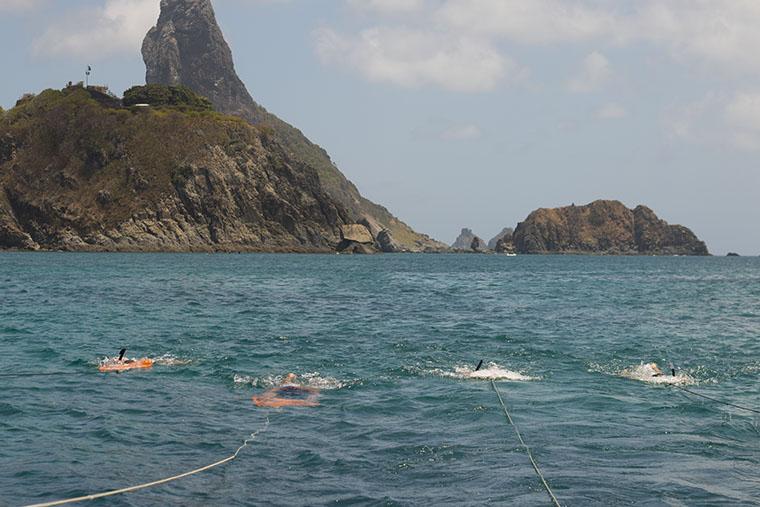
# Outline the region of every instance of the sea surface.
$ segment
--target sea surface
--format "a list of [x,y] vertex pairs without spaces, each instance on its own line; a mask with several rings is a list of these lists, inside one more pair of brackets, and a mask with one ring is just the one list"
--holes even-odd
[[[690,394],[681,387],[729,403],[760,410],[760,258],[645,258],[443,255],[320,256],[312,255],[185,255],[5,253],[0,262],[0,505],[16,506],[94,493],[160,479],[217,461],[231,455],[251,433],[259,431],[233,462],[170,484],[86,504],[101,506],[314,505],[550,505],[550,501],[504,413],[489,378],[493,378],[514,420],[560,503],[567,506],[614,505],[679,506],[760,505],[760,415]],[[275,386],[291,371],[320,392],[319,407],[274,409],[255,406],[251,398]],[[158,359],[153,369],[119,374],[98,373],[99,362],[126,346],[128,357]],[[656,362],[667,377],[651,377],[650,362]],[[668,362],[673,362],[677,377],[669,378]]]

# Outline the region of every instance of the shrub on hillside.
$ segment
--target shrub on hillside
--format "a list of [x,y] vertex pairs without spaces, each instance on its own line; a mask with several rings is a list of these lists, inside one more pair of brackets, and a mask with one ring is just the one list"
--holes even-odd
[[129,89],[124,93],[123,104],[128,107],[138,104],[148,104],[153,107],[175,107],[199,111],[213,111],[213,106],[209,100],[195,93],[185,86],[169,86],[154,84],[142,86],[135,86]]

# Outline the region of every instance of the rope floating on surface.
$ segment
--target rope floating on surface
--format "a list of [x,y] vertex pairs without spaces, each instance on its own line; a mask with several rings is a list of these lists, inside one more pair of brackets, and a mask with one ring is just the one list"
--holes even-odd
[[234,453],[228,457],[216,462],[197,469],[186,472],[170,477],[151,482],[110,491],[50,502],[27,505],[26,507],[51,507],[87,501],[138,491],[178,480],[193,475],[197,474],[235,460],[241,451],[261,433],[267,430],[269,425],[269,419],[268,416],[263,427],[252,433]]
[[494,380],[491,380],[491,384],[498,397],[499,401],[508,421],[512,426],[521,444],[525,450],[535,471],[540,479],[543,486],[551,499],[552,503],[555,507],[562,507],[549,486],[532,454],[531,450],[525,442],[518,428],[515,424],[502,398],[501,394],[496,385]]
[[673,384],[672,387],[679,389],[689,394],[703,398],[717,403],[729,406],[743,410],[755,413],[760,414],[760,410],[728,402],[693,391],[684,387]]
[[30,377],[53,376],[59,376],[86,375],[90,373],[81,371],[79,372],[65,371],[62,372],[22,372],[16,373],[0,374],[0,378],[15,378]]

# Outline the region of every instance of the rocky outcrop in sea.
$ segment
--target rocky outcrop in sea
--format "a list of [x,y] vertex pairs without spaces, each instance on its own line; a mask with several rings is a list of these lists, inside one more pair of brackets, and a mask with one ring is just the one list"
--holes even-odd
[[487,245],[482,239],[475,235],[471,229],[467,228],[463,228],[460,234],[452,245],[451,248],[455,250],[472,251],[483,251],[487,249]]
[[516,252],[524,254],[551,253],[603,254],[612,255],[709,255],[706,245],[689,229],[680,225],[671,225],[657,217],[653,211],[645,206],[638,206],[634,209],[629,209],[619,201],[609,200],[599,200],[584,206],[573,205],[554,209],[541,208],[531,213],[515,230],[513,237]]
[[514,230],[512,227],[506,227],[488,242],[488,248],[491,250],[497,250],[497,245],[500,240],[505,240],[504,243],[511,243]]

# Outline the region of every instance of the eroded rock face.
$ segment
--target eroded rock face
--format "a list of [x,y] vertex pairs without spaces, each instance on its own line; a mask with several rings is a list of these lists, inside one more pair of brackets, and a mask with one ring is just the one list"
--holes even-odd
[[504,237],[499,239],[496,244],[494,250],[496,253],[505,254],[511,254],[516,253],[516,251],[511,237],[507,238],[508,237]]
[[487,246],[484,241],[475,235],[471,229],[467,228],[463,228],[460,234],[456,240],[452,245],[452,248],[456,250],[485,250]]
[[162,0],[160,16],[156,26],[152,28],[144,39],[142,51],[146,66],[146,80],[147,84],[184,85],[210,100],[218,111],[241,116],[255,123],[262,122],[267,112],[253,101],[245,86],[236,73],[231,51],[216,21],[215,14],[210,0]]
[[367,227],[361,224],[347,224],[340,226],[340,231],[341,241],[337,248],[338,252],[349,253],[369,254],[376,252],[374,238]]
[[[150,30],[144,41],[142,50],[147,69],[146,80],[148,84],[183,85],[210,99],[217,111],[238,116],[256,125],[266,125],[273,130],[276,140],[283,145],[295,160],[316,170],[325,192],[349,213],[351,221],[358,222],[363,217],[368,217],[382,229],[387,228],[407,249],[420,251],[430,248],[445,248],[442,244],[415,232],[408,226],[394,217],[388,210],[362,197],[356,188],[335,166],[326,152],[309,140],[297,129],[271,114],[255,102],[235,70],[231,51],[216,20],[211,0],[162,0],[160,17],[156,26]],[[246,58],[255,58],[255,53],[250,53]]]
[[378,233],[376,240],[379,247],[382,252],[387,253],[398,253],[404,251],[404,249],[393,237],[391,232],[385,229]]
[[[0,164],[0,248],[53,249],[87,251],[270,251],[333,252],[340,240],[340,227],[349,221],[345,208],[325,193],[314,170],[295,160],[264,131],[217,113],[198,115],[175,110],[132,112],[107,108],[88,98],[86,90],[72,88],[60,92],[49,90],[30,100],[11,116],[19,120],[0,124],[0,139],[9,134],[25,141],[16,147],[14,159]],[[98,153],[96,165],[88,153]],[[46,139],[56,139],[52,146]]]
[[480,252],[485,250],[485,241],[480,238],[476,236],[477,237],[474,237],[471,243],[470,248],[471,250],[476,252]]
[[364,225],[358,224],[349,224],[340,226],[341,240],[365,244],[374,244],[374,238],[368,229]]
[[632,211],[618,201],[599,200],[584,206],[569,206],[560,208],[535,210],[524,222],[519,224],[514,233],[513,240],[517,253],[588,253],[620,255],[709,255],[706,246],[688,228],[678,225],[670,225],[656,216],[652,210],[642,205]]
[[511,244],[513,233],[514,233],[514,229],[510,227],[505,227],[504,229],[488,242],[488,248],[492,250],[496,250],[497,245],[500,240],[504,239]]

